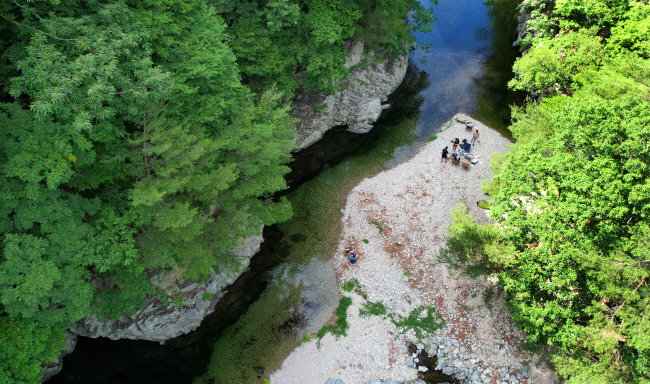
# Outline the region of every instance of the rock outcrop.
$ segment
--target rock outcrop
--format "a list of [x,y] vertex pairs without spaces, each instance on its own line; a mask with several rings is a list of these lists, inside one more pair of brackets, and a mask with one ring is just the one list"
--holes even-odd
[[56,360],[50,363],[43,367],[41,371],[42,375],[41,381],[45,381],[57,374],[61,371],[63,358],[74,351],[77,343],[77,336],[71,333],[66,331],[65,334],[66,339],[66,343],[60,354]]
[[[549,17],[554,6],[554,0],[524,0],[520,5],[519,12],[517,18],[517,39],[512,45],[516,47],[520,45],[521,41],[525,39],[530,34],[534,37],[538,35],[540,31],[529,31],[528,28],[529,22],[533,19],[544,16]],[[527,53],[527,49],[525,49],[522,53],[523,54]]]
[[233,283],[240,274],[248,267],[251,257],[258,252],[263,239],[261,235],[247,239],[236,248],[233,253],[238,257],[241,264],[238,271],[216,274],[213,270],[210,278],[202,284],[184,281],[180,278],[181,270],[175,269],[162,275],[156,276],[152,279],[153,283],[166,291],[168,300],[155,299],[149,302],[132,317],[123,317],[117,320],[107,320],[101,321],[93,316],[84,319],[76,323],[70,328],[70,332],[77,335],[91,338],[104,337],[112,339],[133,339],[155,341],[165,341],[189,332],[199,327],[203,319],[214,311],[214,306],[226,292],[226,287]]
[[350,69],[349,77],[340,85],[344,88],[329,95],[317,94],[301,94],[295,97],[292,115],[300,120],[296,129],[299,136],[296,141],[299,148],[303,149],[318,141],[326,131],[337,126],[346,126],[349,131],[356,133],[366,133],[371,129],[383,110],[389,106],[385,103],[389,95],[394,92],[404,79],[408,65],[408,53],[395,59],[378,57],[371,51],[367,53],[364,49],[364,44],[360,42],[351,42],[347,48],[349,52],[346,67]]

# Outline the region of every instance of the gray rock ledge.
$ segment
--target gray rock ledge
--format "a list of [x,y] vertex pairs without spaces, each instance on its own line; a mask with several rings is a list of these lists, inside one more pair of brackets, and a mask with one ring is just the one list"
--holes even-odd
[[211,276],[206,282],[202,283],[183,281],[179,278],[181,272],[176,270],[152,278],[153,283],[167,292],[168,297],[181,295],[182,305],[174,306],[156,299],[150,301],[132,317],[124,316],[117,320],[107,320],[101,321],[93,316],[84,319],[72,325],[69,331],[76,335],[93,338],[106,337],[114,340],[125,339],[156,341],[162,342],[192,331],[199,327],[203,319],[214,311],[214,306],[226,292],[226,287],[233,283],[248,266],[252,257],[259,251],[263,239],[261,235],[245,239],[233,252],[239,259],[241,266],[239,270],[228,273],[217,274],[211,270]]
[[341,83],[343,89],[330,95],[316,94],[303,94],[296,96],[292,112],[293,116],[300,120],[295,129],[299,136],[296,140],[299,149],[303,149],[317,142],[330,129],[337,126],[346,126],[349,131],[356,133],[366,133],[371,130],[384,109],[389,107],[386,103],[390,94],[394,92],[402,82],[406,74],[409,57],[407,53],[395,59],[379,58],[371,51],[365,52],[363,42],[353,41],[347,44],[348,57],[345,66],[351,70],[347,79]]

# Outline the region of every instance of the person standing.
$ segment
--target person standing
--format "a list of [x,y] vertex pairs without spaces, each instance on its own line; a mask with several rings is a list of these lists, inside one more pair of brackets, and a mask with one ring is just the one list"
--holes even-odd
[[442,151],[441,164],[444,159],[445,163],[447,162],[448,148],[449,147],[445,147]]
[[476,130],[475,131],[473,134],[472,138],[470,142],[473,146],[474,145],[476,141],[479,137],[479,132],[480,131]]
[[460,143],[459,138],[455,138],[455,140],[453,142],[452,152],[456,152],[457,147],[459,144]]

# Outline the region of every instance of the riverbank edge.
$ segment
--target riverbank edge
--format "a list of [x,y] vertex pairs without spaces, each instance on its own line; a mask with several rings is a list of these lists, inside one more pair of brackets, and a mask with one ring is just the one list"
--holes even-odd
[[[414,344],[439,360],[436,368],[462,382],[483,383],[499,382],[524,383],[530,378],[553,377],[541,359],[520,348],[525,336],[516,330],[502,297],[494,297],[488,310],[483,299],[487,291],[494,291],[494,284],[486,279],[473,280],[452,271],[438,262],[437,256],[447,235],[446,227],[450,222],[450,212],[462,201],[478,222],[488,222],[488,214],[476,206],[476,201],[487,198],[479,189],[481,182],[492,177],[488,165],[493,152],[506,152],[509,141],[497,132],[464,114],[458,114],[440,128],[436,138],[410,160],[361,182],[349,194],[343,216],[343,229],[334,260],[340,285],[358,284],[356,292],[349,293],[341,290],[341,294],[353,299],[347,315],[348,335],[337,338],[328,333],[320,341],[313,337],[294,350],[270,379],[273,384],[296,383],[325,383],[328,379],[337,378],[346,383],[366,383],[378,380],[411,381],[423,370],[408,350],[408,344]],[[446,326],[417,338],[413,329],[397,326],[389,315],[361,317],[360,312],[368,303],[381,303],[394,318],[404,318],[418,308],[434,307]],[[472,150],[478,163],[467,169],[440,160],[440,151],[456,137],[470,139],[473,130],[467,130],[465,121],[480,131],[480,140]],[[353,266],[343,255],[346,246],[355,246],[360,260]],[[307,368],[304,361],[311,361]]]

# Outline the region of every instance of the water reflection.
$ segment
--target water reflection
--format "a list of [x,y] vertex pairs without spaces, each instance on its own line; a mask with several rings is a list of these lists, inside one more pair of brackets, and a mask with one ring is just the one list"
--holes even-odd
[[510,138],[508,127],[510,116],[509,104],[517,102],[517,96],[507,90],[507,82],[512,76],[511,68],[517,52],[511,45],[516,38],[516,19],[518,0],[491,0],[484,3],[477,0],[441,0],[435,10],[438,18],[433,31],[427,34],[417,34],[418,41],[424,44],[432,44],[433,48],[428,51],[418,49],[412,53],[412,59],[415,64],[430,75],[432,86],[425,90],[426,102],[422,108],[424,124],[420,124],[418,134],[420,143],[425,140],[456,113],[461,112],[468,113]]
[[478,116],[488,125],[498,130],[505,136],[512,139],[511,133],[506,129],[510,123],[511,110],[510,106],[514,104],[521,105],[524,98],[523,94],[506,90],[508,81],[513,78],[512,66],[517,56],[517,50],[512,47],[517,35],[517,7],[520,2],[519,0],[491,0],[487,2],[490,27],[489,41],[491,48],[483,66],[481,76],[474,79],[476,87],[474,93],[477,103],[474,113]]

